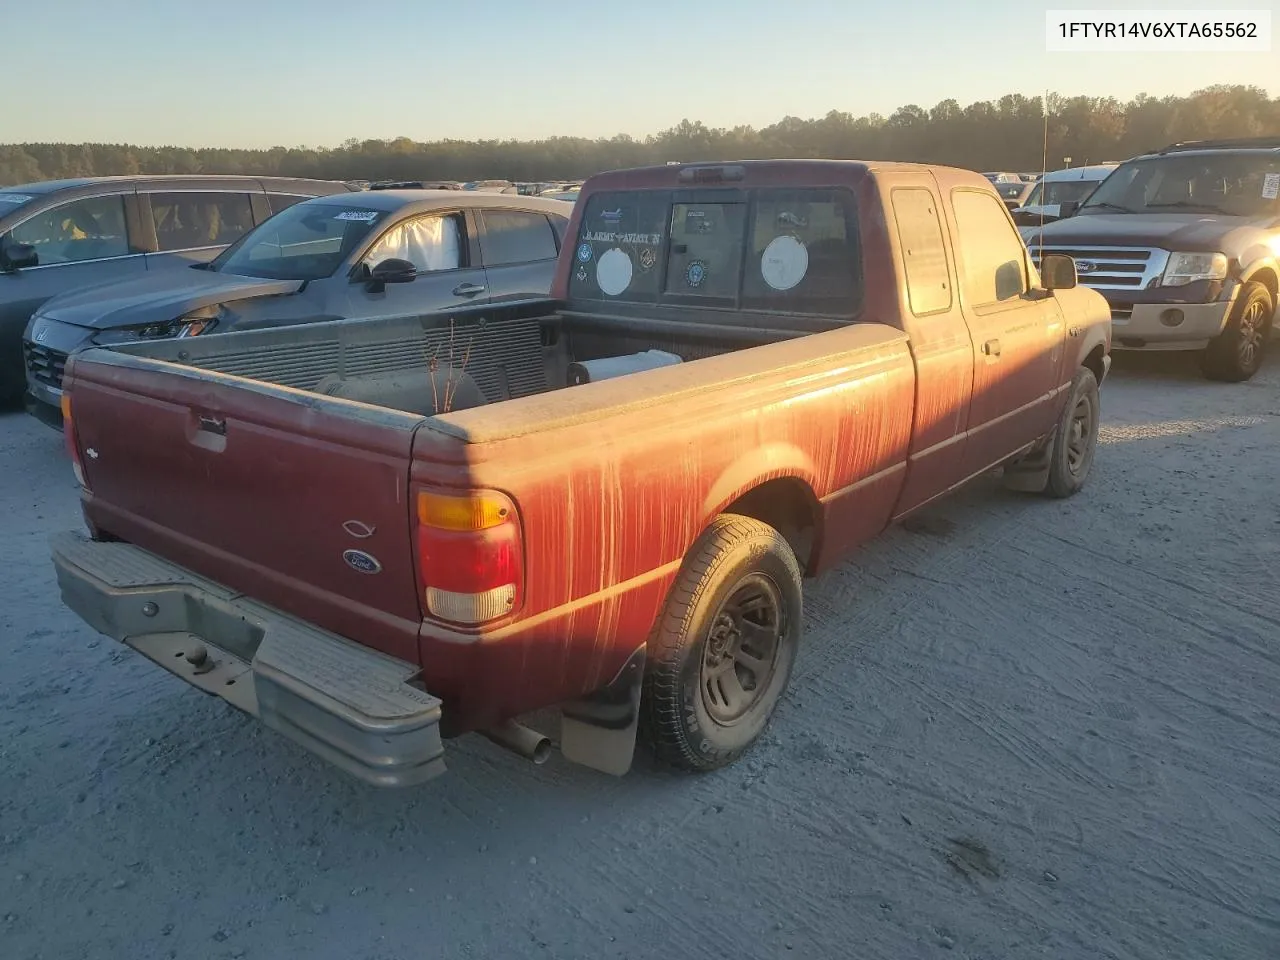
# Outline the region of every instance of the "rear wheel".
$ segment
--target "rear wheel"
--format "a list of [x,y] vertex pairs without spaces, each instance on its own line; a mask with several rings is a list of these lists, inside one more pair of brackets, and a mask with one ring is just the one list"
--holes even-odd
[[1225,382],[1242,382],[1252,378],[1261,365],[1275,307],[1270,291],[1262,284],[1252,281],[1245,284],[1223,332],[1208,345],[1201,357],[1201,369],[1207,379]]
[[802,613],[801,572],[790,546],[774,528],[752,518],[728,514],[717,518],[690,552],[649,643],[649,663],[642,700],[642,731],[658,758],[686,770],[703,771],[725,766],[738,758],[763,732],[788,682],[798,646]]

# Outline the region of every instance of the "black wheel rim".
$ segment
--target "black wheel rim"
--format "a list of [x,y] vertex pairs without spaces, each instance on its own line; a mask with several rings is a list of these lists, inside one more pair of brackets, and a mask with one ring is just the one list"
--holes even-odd
[[1078,399],[1072,412],[1067,449],[1068,467],[1073,475],[1078,476],[1087,465],[1092,446],[1096,423],[1096,410],[1091,396],[1085,394]]
[[1265,317],[1264,304],[1259,300],[1255,300],[1246,307],[1239,324],[1238,355],[1242,368],[1249,369],[1258,362],[1262,348],[1263,325]]
[[778,587],[769,577],[758,573],[747,576],[732,589],[716,614],[706,638],[700,676],[703,703],[710,717],[722,725],[730,725],[741,720],[764,695],[774,674],[787,625],[785,607]]

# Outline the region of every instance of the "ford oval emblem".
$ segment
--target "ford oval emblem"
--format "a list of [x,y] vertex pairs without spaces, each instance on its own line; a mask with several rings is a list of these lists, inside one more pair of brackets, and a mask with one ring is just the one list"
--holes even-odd
[[1086,274],[1094,272],[1098,266],[1095,262],[1087,260],[1077,260],[1076,265],[1077,273],[1082,274]]
[[343,554],[343,559],[352,569],[365,574],[375,574],[380,573],[382,568],[380,562],[373,556],[365,552],[357,550],[346,550]]

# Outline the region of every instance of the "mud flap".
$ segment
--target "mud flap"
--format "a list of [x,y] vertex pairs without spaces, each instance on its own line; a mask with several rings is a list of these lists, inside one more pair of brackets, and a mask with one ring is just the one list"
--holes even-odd
[[1029,451],[1004,467],[1003,482],[1007,489],[1018,492],[1041,493],[1047,488],[1056,432],[1056,428],[1046,438],[1038,443]]
[[616,776],[626,775],[632,765],[637,733],[641,692],[646,660],[646,645],[642,644],[635,650],[615,677],[609,684],[585,698],[562,705],[560,744],[562,755],[572,762]]

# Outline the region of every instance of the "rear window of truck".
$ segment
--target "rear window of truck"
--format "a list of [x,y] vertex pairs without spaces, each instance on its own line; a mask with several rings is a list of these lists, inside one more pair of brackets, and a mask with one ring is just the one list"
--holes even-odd
[[570,282],[570,298],[633,303],[667,303],[703,307],[836,316],[855,314],[861,302],[862,284],[856,213],[851,192],[837,189],[704,189],[700,190],[599,192],[588,199],[575,247],[575,262]]

